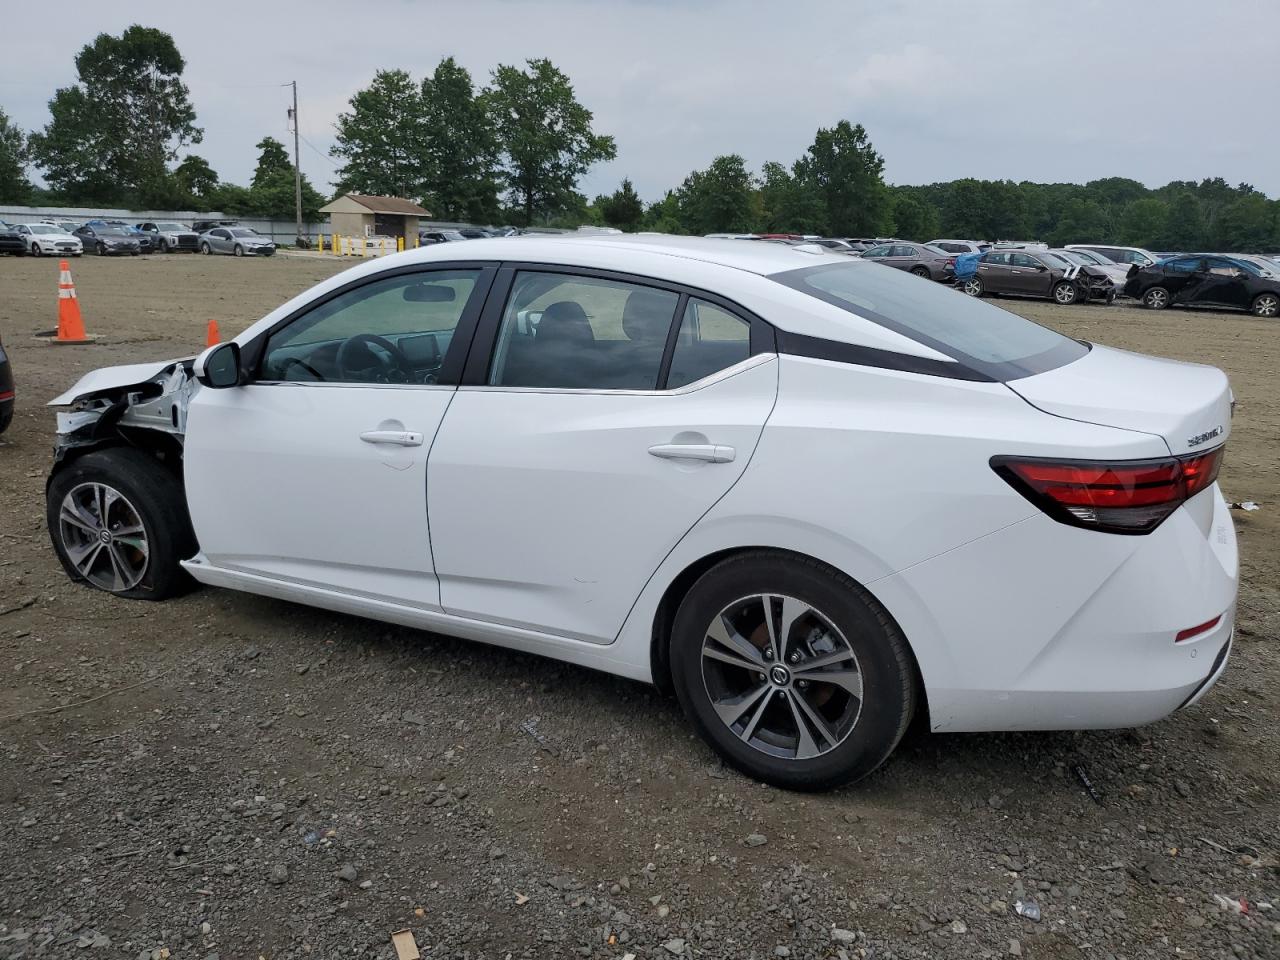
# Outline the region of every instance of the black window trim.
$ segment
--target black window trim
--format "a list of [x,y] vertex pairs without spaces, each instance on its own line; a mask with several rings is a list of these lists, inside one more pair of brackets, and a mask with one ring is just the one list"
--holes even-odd
[[[463,309],[442,363],[436,386],[456,386],[482,310],[492,286],[498,264],[494,261],[431,261],[416,263],[381,271],[353,280],[307,302],[258,334],[241,349],[241,364],[245,378],[244,383],[271,383],[280,382],[264,377],[262,367],[265,357],[265,347],[271,336],[303,316],[344,294],[373,283],[405,275],[477,270],[479,274],[470,296]],[[348,384],[352,386],[371,386],[367,384]],[[307,383],[307,381],[290,381],[290,383]]]
[[[496,390],[513,389],[488,384],[489,371],[501,327],[502,319],[516,274],[521,272],[565,274],[663,290],[677,294],[678,301],[670,323],[659,374],[654,390],[641,393],[668,394],[666,384],[684,307],[689,297],[701,299],[726,310],[750,325],[750,350],[748,359],[762,353],[777,353],[775,330],[771,325],[748,309],[725,297],[697,287],[640,274],[574,265],[523,261],[503,261],[490,289],[473,336],[459,383],[462,387],[491,387]],[[636,390],[602,387],[585,390],[594,393],[636,393]],[[582,388],[527,388],[541,391],[582,393]]]

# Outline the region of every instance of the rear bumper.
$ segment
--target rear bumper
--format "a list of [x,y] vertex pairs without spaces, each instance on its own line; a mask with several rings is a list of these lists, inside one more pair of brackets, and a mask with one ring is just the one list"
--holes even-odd
[[[1038,515],[871,585],[872,589],[898,619],[917,656],[924,677],[933,729],[951,731],[1081,729],[1131,727],[1156,721],[1201,698],[1225,670],[1234,624],[1238,563],[1234,526],[1216,485],[1188,503],[1148,536],[1124,537],[1068,527]],[[1174,642],[1179,631],[1221,617],[1212,629],[1182,642]]]

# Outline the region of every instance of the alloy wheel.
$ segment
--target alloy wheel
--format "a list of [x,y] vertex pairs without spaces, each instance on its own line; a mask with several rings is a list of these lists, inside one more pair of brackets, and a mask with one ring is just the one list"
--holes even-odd
[[107,592],[122,592],[136,587],[146,574],[150,553],[145,528],[138,510],[115,488],[103,483],[90,482],[77,485],[65,495],[59,509],[59,532],[66,554],[82,577]]
[[43,251],[38,243],[32,245],[31,251],[33,256],[39,257],[43,255]]
[[844,742],[856,726],[863,707],[863,673],[850,643],[826,616],[806,602],[782,595],[756,594],[736,601],[723,609],[708,625],[702,647],[702,680],[715,714],[734,735],[757,751],[782,759],[805,760],[823,756]]
[[1054,291],[1054,298],[1059,304],[1068,305],[1072,303],[1076,300],[1076,291],[1075,287],[1069,284],[1063,283],[1057,286]]
[[981,295],[982,291],[982,283],[974,277],[965,281],[962,288],[964,293],[973,297],[977,297]]
[[1280,298],[1273,294],[1264,294],[1256,299],[1254,303],[1253,310],[1254,314],[1260,317],[1269,318],[1276,317],[1280,310]]
[[1147,307],[1153,309],[1162,309],[1167,306],[1168,300],[1168,295],[1162,288],[1157,288],[1147,292],[1144,302]]

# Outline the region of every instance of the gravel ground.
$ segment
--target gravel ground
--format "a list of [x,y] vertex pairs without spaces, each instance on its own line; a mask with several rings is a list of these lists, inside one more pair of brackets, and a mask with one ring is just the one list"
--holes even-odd
[[[210,588],[162,605],[120,601],[67,582],[47,542],[42,509],[54,416],[40,405],[91,367],[194,353],[210,317],[233,334],[276,303],[340,268],[331,261],[282,257],[261,261],[172,256],[72,264],[93,346],[54,349],[29,338],[55,322],[57,262],[0,259],[0,331],[12,356],[21,392],[14,424],[0,444],[0,839],[0,957],[393,958],[392,931],[410,929],[425,958],[672,957],[1081,958],[1280,958],[1280,757],[1278,527],[1280,523],[1280,325],[1237,315],[1005,302],[1006,306],[1080,337],[1225,367],[1240,401],[1222,484],[1229,498],[1259,500],[1261,511],[1236,514],[1244,560],[1237,649],[1226,677],[1202,703],[1150,728],[1110,733],[936,736],[916,729],[882,771],[854,789],[809,797],[765,788],[724,769],[690,733],[676,705],[649,688],[538,658]],[[1038,922],[1017,915],[1017,902],[1038,907]]]

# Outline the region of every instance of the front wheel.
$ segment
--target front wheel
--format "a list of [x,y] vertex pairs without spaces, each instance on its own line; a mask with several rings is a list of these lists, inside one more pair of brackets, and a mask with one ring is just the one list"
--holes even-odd
[[1261,294],[1255,298],[1251,306],[1251,312],[1256,316],[1263,318],[1275,318],[1280,312],[1280,295],[1268,292]]
[[195,553],[196,545],[186,508],[184,492],[177,478],[148,453],[132,448],[111,448],[86,454],[55,473],[47,489],[47,521],[55,552],[71,579],[126,598],[160,600],[176,594],[189,585],[189,579],[179,562]]
[[167,241],[162,240],[159,245],[159,252],[162,254],[167,254],[171,252],[170,248]]
[[242,246],[237,244],[233,250],[233,255],[236,257],[244,257],[244,251]]
[[984,290],[982,280],[975,276],[964,280],[961,288],[964,293],[972,297],[982,297]]
[[100,242],[96,247],[96,251],[97,255],[101,256],[105,256],[107,252],[105,245]]
[[1052,292],[1053,298],[1058,304],[1065,305],[1072,304],[1077,300],[1078,292],[1076,285],[1070,282],[1064,281],[1055,285]]
[[871,773],[888,757],[908,727],[915,705],[916,673],[906,642],[887,612],[853,580],[815,561],[770,551],[757,551],[724,560],[698,579],[678,609],[670,641],[671,675],[678,698],[697,731],[729,764],[764,782],[791,789],[820,790],[855,781]]
[[1143,305],[1148,309],[1159,310],[1165,309],[1169,304],[1169,293],[1164,287],[1152,287],[1143,295],[1142,300]]
[[31,252],[33,256],[38,257],[43,256],[43,251],[38,243],[33,243],[31,247]]

